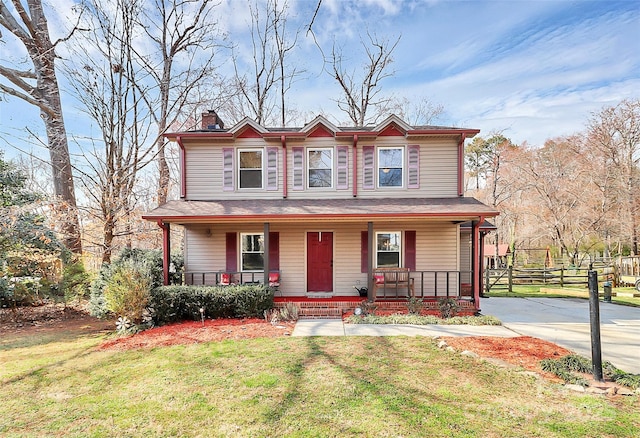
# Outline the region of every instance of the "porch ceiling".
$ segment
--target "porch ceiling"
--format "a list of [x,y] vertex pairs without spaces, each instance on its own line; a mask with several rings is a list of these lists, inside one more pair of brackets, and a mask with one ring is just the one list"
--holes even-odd
[[319,199],[230,200],[218,201],[190,201],[178,200],[170,201],[143,215],[143,219],[173,223],[248,222],[275,222],[324,221],[357,222],[382,220],[386,221],[417,220],[439,220],[464,221],[497,216],[499,212],[473,198],[457,197],[455,198],[430,198],[338,199],[325,200]]

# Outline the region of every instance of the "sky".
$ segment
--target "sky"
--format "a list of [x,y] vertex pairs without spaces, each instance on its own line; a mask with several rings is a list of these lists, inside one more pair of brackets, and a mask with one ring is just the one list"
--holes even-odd
[[[334,43],[342,48],[354,69],[363,64],[361,39],[368,31],[391,41],[400,40],[393,54],[393,76],[381,81],[382,92],[387,95],[417,100],[423,98],[443,106],[445,112],[436,122],[441,125],[480,129],[483,137],[500,132],[517,144],[540,146],[548,139],[584,131],[590,118],[604,107],[615,105],[624,99],[640,99],[640,1],[539,0],[535,1],[369,0],[323,0],[313,23],[313,33],[306,32],[319,0],[290,0],[289,29],[303,28],[291,61],[305,71],[287,96],[299,110],[311,114],[326,113],[336,124],[347,119],[332,100],[339,95],[338,85],[323,69],[323,60],[319,45],[327,55]],[[0,94],[0,148],[10,157],[23,151],[45,152],[36,144],[46,136],[38,110],[10,96]],[[248,46],[248,9],[246,0],[222,0],[218,8],[220,27],[236,45],[240,56]],[[65,123],[70,137],[98,132],[70,94],[61,77]],[[50,28],[54,38],[62,35],[69,24],[67,16],[74,0],[44,0],[55,12],[48,8]],[[20,59],[19,49],[4,30],[0,42],[0,64]],[[221,71],[230,67],[228,62],[221,65]]]

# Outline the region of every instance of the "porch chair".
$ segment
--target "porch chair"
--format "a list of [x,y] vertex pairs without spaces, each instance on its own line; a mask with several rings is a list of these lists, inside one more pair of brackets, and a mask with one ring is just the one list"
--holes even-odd
[[218,283],[219,286],[229,286],[231,282],[231,274],[227,273],[221,273],[220,276],[220,280]]
[[274,291],[279,291],[280,283],[280,273],[276,271],[274,271],[269,273],[268,282],[269,280],[269,287],[273,288],[276,290]]

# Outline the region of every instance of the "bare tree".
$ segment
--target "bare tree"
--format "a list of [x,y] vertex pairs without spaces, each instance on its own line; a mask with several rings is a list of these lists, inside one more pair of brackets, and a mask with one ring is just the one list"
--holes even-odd
[[600,152],[606,165],[614,169],[615,186],[609,195],[616,198],[624,208],[621,213],[623,219],[626,223],[626,232],[634,254],[639,254],[640,214],[640,99],[633,100],[627,99],[612,107],[603,108],[599,113],[593,115],[588,126],[590,145]]
[[43,10],[41,0],[12,0],[13,12],[9,8],[6,2],[2,0],[0,4],[0,25],[5,28],[24,45],[33,65],[27,70],[20,70],[4,65],[0,65],[0,75],[10,82],[12,86],[0,82],[0,90],[39,108],[46,130],[53,178],[54,194],[61,200],[56,206],[64,213],[65,219],[61,225],[65,245],[76,254],[82,254],[82,246],[72,170],[68,147],[67,133],[65,127],[55,66],[56,46],[72,36],[77,27],[72,30],[66,38],[51,42],[47,19]]
[[361,43],[366,55],[366,59],[360,69],[350,69],[345,65],[351,62],[346,59],[342,49],[333,45],[329,62],[330,74],[334,77],[340,86],[343,94],[342,98],[336,99],[339,109],[347,114],[352,123],[356,126],[364,126],[370,123],[374,123],[382,116],[387,113],[392,100],[381,96],[381,81],[396,74],[389,68],[393,62],[392,55],[400,40],[400,36],[396,40],[383,39],[367,31],[367,42],[361,39]]
[[125,242],[130,243],[132,216],[137,200],[135,190],[139,171],[149,162],[153,151],[150,132],[153,124],[146,104],[142,96],[145,91],[138,80],[140,73],[139,65],[135,62],[134,39],[137,34],[136,21],[141,11],[142,2],[138,0],[118,0],[108,8],[102,8],[100,0],[86,6],[93,29],[75,49],[84,63],[80,69],[71,71],[70,76],[78,98],[85,106],[87,112],[96,122],[102,135],[99,141],[91,140],[91,147],[85,147],[86,164],[78,169],[84,175],[81,179],[86,196],[91,200],[94,207],[89,209],[94,218],[102,224],[102,263],[109,263],[118,237],[125,237]]
[[444,114],[444,106],[433,102],[426,97],[419,98],[411,100],[405,97],[399,98],[395,97],[391,99],[389,110],[412,126],[431,125]]
[[286,95],[295,79],[304,72],[295,66],[291,67],[287,63],[287,58],[296,45],[299,29],[292,36],[287,28],[288,18],[288,4],[286,0],[280,5],[277,0],[267,0],[263,10],[258,1],[250,5],[251,19],[250,27],[251,43],[251,73],[243,72],[242,61],[238,54],[234,54],[233,58],[235,73],[235,83],[238,93],[235,100],[235,107],[226,110],[233,112],[232,118],[238,119],[243,115],[249,115],[261,124],[275,123],[278,118],[275,113],[277,107],[275,93],[279,87],[280,124],[284,127],[287,120]]
[[161,205],[167,201],[170,183],[170,171],[166,155],[166,142],[163,136],[164,132],[180,118],[184,118],[190,115],[184,113],[196,108],[197,88],[206,82],[210,85],[216,82],[214,59],[222,38],[217,29],[218,22],[213,16],[213,10],[216,5],[213,0],[154,0],[151,6],[142,10],[135,25],[143,29],[155,48],[153,55],[148,55],[134,48],[136,59],[149,76],[143,81],[135,81],[134,84],[144,84],[142,95],[157,126],[156,159],[159,173],[157,195],[157,203]]

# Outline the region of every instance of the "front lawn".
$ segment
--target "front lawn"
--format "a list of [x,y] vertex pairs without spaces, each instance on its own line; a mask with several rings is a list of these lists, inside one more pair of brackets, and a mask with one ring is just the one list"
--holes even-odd
[[438,349],[434,339],[421,337],[321,337],[260,339],[218,342],[127,351],[97,350],[103,338],[84,334],[76,338],[47,335],[47,339],[0,343],[0,436],[81,436],[326,437],[508,437],[606,437],[634,437],[640,427],[638,397],[612,398],[572,393],[557,385],[508,369],[499,368],[484,361]]

